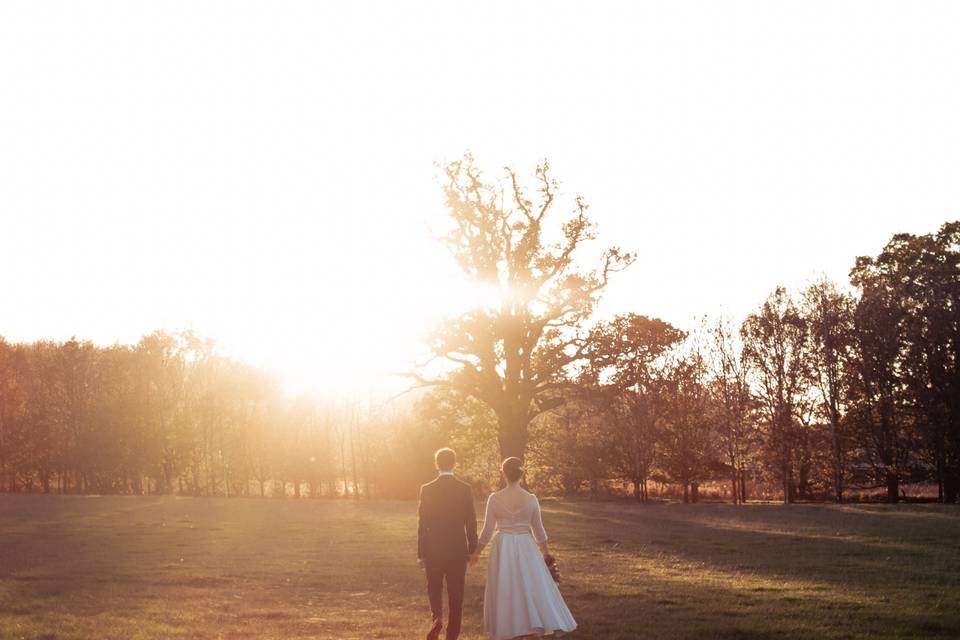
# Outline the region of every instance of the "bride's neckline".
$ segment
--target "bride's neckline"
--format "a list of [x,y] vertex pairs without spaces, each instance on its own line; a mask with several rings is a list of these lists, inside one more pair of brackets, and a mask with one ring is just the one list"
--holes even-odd
[[525,495],[523,499],[523,503],[519,505],[516,509],[512,509],[505,503],[503,499],[503,495],[502,491],[496,493],[500,499],[501,505],[506,511],[512,515],[518,514],[526,507],[529,502],[530,498],[533,494],[524,490],[522,490]]

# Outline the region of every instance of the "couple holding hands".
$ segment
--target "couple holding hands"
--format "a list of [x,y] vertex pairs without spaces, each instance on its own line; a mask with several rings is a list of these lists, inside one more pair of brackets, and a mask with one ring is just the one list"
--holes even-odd
[[507,486],[491,494],[487,500],[484,524],[479,536],[471,486],[455,477],[456,454],[446,447],[435,452],[437,478],[421,487],[418,514],[418,562],[425,569],[432,621],[426,640],[438,640],[443,629],[442,610],[442,594],[444,580],[447,585],[449,611],[446,632],[446,640],[456,640],[460,634],[466,568],[476,563],[482,550],[491,543],[484,598],[483,631],[494,640],[508,640],[569,632],[576,628],[576,624],[560,593],[548,564],[554,562],[549,553],[538,499],[519,485],[525,471],[521,460],[513,457],[504,460],[500,468]]

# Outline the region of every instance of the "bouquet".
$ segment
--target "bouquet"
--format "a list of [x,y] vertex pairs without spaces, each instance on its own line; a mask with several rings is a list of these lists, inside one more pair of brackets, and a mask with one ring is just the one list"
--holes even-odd
[[547,554],[544,558],[544,560],[550,572],[551,576],[556,583],[559,583],[561,580],[561,575],[559,569],[558,563],[555,557],[551,554]]

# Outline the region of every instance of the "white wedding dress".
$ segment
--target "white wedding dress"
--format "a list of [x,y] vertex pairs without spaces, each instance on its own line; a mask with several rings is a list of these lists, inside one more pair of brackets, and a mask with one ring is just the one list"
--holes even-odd
[[484,631],[495,640],[506,640],[526,635],[548,635],[558,631],[568,632],[576,629],[576,623],[551,576],[537,545],[547,539],[542,523],[539,502],[533,494],[526,493],[526,500],[518,510],[511,510],[499,491],[488,497],[484,524],[477,546],[482,550],[493,538],[488,565],[484,604]]

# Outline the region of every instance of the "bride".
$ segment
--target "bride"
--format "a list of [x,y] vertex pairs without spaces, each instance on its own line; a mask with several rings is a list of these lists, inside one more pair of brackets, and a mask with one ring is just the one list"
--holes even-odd
[[540,637],[558,632],[568,632],[576,629],[576,623],[565,603],[544,561],[548,551],[546,534],[542,524],[539,502],[535,496],[522,488],[519,484],[525,470],[520,459],[511,456],[502,462],[501,471],[507,483],[506,488],[491,494],[487,501],[484,525],[471,564],[475,563],[481,551],[493,538],[488,565],[484,604],[484,631],[495,640],[508,640],[525,636]]

